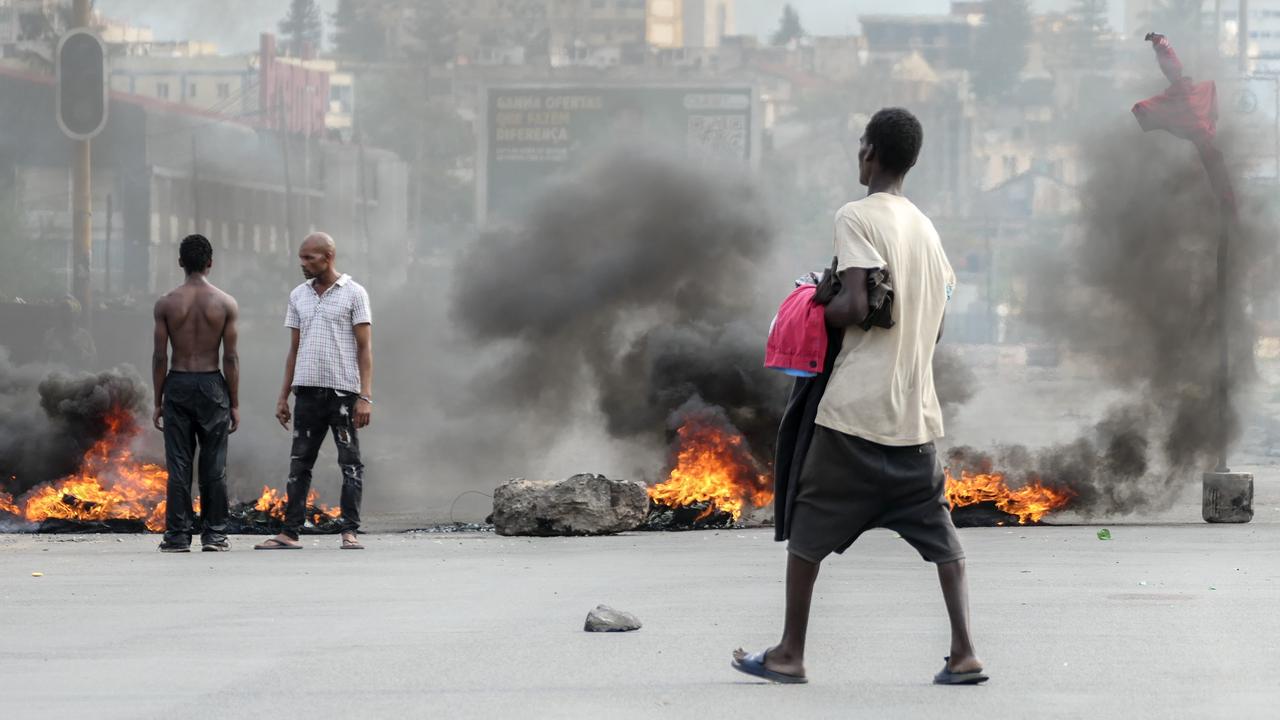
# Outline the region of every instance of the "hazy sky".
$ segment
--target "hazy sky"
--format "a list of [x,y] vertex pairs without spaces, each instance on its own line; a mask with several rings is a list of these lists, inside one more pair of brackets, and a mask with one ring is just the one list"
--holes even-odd
[[[214,42],[226,53],[257,48],[258,33],[273,29],[286,12],[290,0],[101,0],[97,0],[96,6],[107,16],[151,27],[159,40],[184,39]],[[805,29],[812,34],[833,35],[857,32],[857,15],[880,13],[946,13],[950,5],[949,0],[789,0],[799,11]],[[737,0],[738,29],[739,33],[766,36],[776,29],[783,7],[788,0]],[[1033,0],[1032,5],[1038,9],[1064,7],[1070,0]],[[326,12],[326,21],[338,0],[320,0]],[[1123,0],[1111,0],[1113,15],[1123,10]]]

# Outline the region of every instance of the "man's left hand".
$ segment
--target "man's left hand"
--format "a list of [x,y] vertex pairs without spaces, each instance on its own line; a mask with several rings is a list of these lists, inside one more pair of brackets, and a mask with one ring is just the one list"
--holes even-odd
[[372,407],[371,403],[363,399],[358,399],[355,405],[354,414],[354,423],[356,428],[359,429],[366,427],[371,423],[371,417]]

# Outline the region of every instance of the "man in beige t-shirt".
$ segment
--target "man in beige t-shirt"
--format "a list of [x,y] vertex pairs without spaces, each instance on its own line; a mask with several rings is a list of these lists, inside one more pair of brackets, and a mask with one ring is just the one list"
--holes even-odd
[[864,331],[856,324],[845,329],[844,343],[818,410],[817,423],[823,427],[887,446],[923,445],[943,436],[942,415],[933,383],[932,359],[948,297],[956,279],[932,222],[906,197],[888,192],[877,192],[843,207],[835,217],[835,249],[840,271],[888,268],[895,295],[893,328]]
[[[820,564],[831,552],[843,552],[867,529],[882,527],[896,531],[928,561],[936,564],[952,628],[951,653],[933,681],[940,684],[974,684],[988,680],[970,640],[964,558],[945,497],[945,483],[933,442],[943,436],[943,423],[932,374],[933,349],[940,338],[945,307],[956,280],[932,222],[902,193],[904,178],[916,162],[924,135],[918,120],[905,109],[891,108],[879,111],[867,125],[858,156],[861,183],[869,188],[868,197],[845,205],[835,217],[835,244],[841,289],[824,310],[828,326],[845,329],[843,343],[818,408],[814,433],[798,483],[786,528],[788,537],[787,606],[782,641],[762,653],[735,652],[733,666],[743,672],[777,682],[806,682],[803,658],[812,593]],[[871,312],[867,277],[877,269],[887,269],[894,294],[891,329],[860,327]]]

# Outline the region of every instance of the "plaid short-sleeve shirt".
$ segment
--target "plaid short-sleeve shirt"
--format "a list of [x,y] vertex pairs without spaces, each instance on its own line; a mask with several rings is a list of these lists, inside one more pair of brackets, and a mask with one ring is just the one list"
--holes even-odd
[[361,388],[354,326],[372,323],[369,299],[366,290],[344,273],[323,295],[317,295],[310,281],[301,284],[291,292],[284,326],[300,330],[300,342],[294,370],[293,387],[320,387],[358,394]]

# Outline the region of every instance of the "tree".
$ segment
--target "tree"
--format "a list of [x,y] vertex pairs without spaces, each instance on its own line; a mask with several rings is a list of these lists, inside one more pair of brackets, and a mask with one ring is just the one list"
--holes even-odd
[[1028,60],[1028,46],[1032,36],[1031,17],[1027,0],[988,0],[982,24],[979,30],[973,63],[974,89],[982,99],[993,99],[1004,95],[1017,87],[1019,77]]
[[320,7],[315,0],[291,0],[290,8],[287,15],[279,24],[279,31],[286,40],[291,55],[300,58],[305,44],[310,44],[313,49],[318,51],[322,45],[323,35],[323,22]]
[[411,28],[412,48],[409,53],[412,58],[430,67],[444,65],[453,61],[457,58],[460,26],[455,5],[449,0],[431,0],[418,7],[415,20]]
[[375,18],[369,16],[368,11],[360,9],[356,0],[340,0],[336,10],[329,18],[333,30],[331,38],[336,54],[346,58],[365,61],[381,60],[385,55],[385,34],[382,27]]
[[531,64],[540,59],[547,59],[549,52],[550,31],[548,13],[548,4],[543,0],[498,0],[497,7],[502,16],[510,18],[510,22],[504,23],[502,42],[507,45],[522,47],[525,52],[525,62]]
[[806,34],[802,26],[799,14],[792,5],[788,3],[783,10],[778,29],[772,37],[772,44],[776,46],[784,46],[795,40],[803,38]]
[[17,14],[19,32],[16,55],[30,67],[39,72],[53,74],[56,63],[56,49],[60,39],[68,29],[74,26],[74,13],[70,4],[62,5],[33,5],[24,9],[11,11]]
[[1181,50],[1180,54],[1199,47],[1202,41],[1206,42],[1209,49],[1214,49],[1213,37],[1204,37],[1212,34],[1212,23],[1204,23],[1203,10],[1204,0],[1163,0],[1154,6],[1148,19],[1150,23],[1150,31],[1163,33]]
[[1086,70],[1099,70],[1106,66],[1110,58],[1103,38],[1108,32],[1108,0],[1075,0],[1068,12],[1069,21],[1068,30],[1069,56],[1074,67]]

